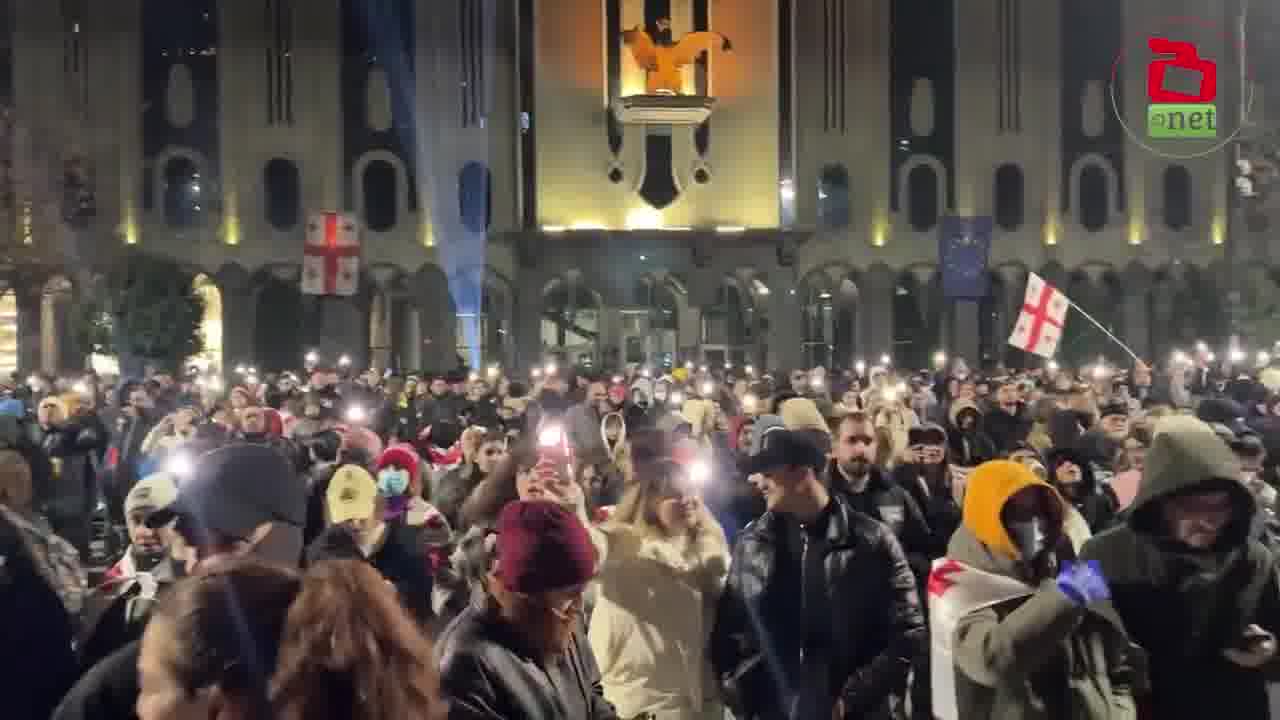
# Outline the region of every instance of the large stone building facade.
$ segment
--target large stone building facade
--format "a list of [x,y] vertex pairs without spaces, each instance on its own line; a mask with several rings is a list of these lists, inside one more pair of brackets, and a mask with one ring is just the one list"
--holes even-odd
[[[1140,63],[1115,64],[1149,18],[1176,14],[1169,0],[558,0],[48,0],[7,0],[4,92],[32,147],[74,139],[89,168],[94,210],[73,222],[11,207],[12,242],[71,244],[85,261],[52,278],[15,268],[7,320],[16,317],[17,365],[53,368],[75,365],[60,337],[59,299],[87,290],[101,249],[131,246],[172,257],[189,267],[219,311],[213,362],[295,366],[301,347],[402,368],[444,368],[456,360],[530,364],[557,353],[602,364],[695,359],[765,366],[842,365],[891,353],[900,363],[923,364],[937,347],[990,363],[1001,359],[1029,270],[1051,279],[1146,356],[1223,330],[1222,289],[1243,288],[1246,303],[1274,291],[1269,232],[1232,222],[1232,170],[1222,153],[1176,161],[1146,151],[1127,139],[1119,119],[1145,120],[1145,69]],[[644,93],[645,77],[620,32],[669,16],[673,38],[710,29],[733,43],[684,69],[682,91],[702,100],[649,107],[620,101]],[[326,209],[350,212],[362,222],[362,290],[351,298],[302,296],[298,285],[307,217]],[[938,224],[947,215],[994,217],[988,298],[956,302],[940,291]],[[1230,27],[1234,4],[1177,3]],[[1204,53],[1233,51],[1229,37]]]

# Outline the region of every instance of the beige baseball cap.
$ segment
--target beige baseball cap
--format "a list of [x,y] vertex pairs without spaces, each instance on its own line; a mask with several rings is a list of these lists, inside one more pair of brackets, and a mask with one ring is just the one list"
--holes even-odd
[[366,520],[373,517],[376,509],[377,489],[376,482],[371,474],[363,468],[355,465],[345,465],[338,468],[329,482],[326,494],[326,506],[330,522],[335,524],[356,520]]
[[148,476],[134,485],[127,495],[125,502],[125,513],[131,513],[138,510],[161,510],[167,507],[176,500],[178,493],[176,477],[169,472],[159,472]]

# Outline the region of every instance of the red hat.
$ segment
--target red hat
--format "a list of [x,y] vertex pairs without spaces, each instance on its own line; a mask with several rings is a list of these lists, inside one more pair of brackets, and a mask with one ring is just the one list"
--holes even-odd
[[537,593],[583,585],[595,575],[596,554],[588,532],[576,515],[556,503],[547,501],[513,501],[503,508],[496,524],[498,573],[507,590],[520,593]]
[[377,459],[375,473],[389,466],[404,470],[408,473],[410,478],[417,478],[419,470],[420,457],[410,444],[396,444],[386,448]]
[[267,434],[278,437],[283,436],[284,432],[283,420],[279,412],[273,408],[268,408],[263,411],[266,422]]

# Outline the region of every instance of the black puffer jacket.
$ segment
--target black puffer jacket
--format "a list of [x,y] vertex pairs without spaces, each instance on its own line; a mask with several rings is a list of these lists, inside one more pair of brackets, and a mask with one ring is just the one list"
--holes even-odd
[[[848,717],[886,718],[889,694],[902,687],[913,659],[925,649],[926,633],[915,581],[900,544],[886,526],[854,510],[834,493],[830,505],[816,525],[826,526],[815,537],[786,516],[768,511],[744,530],[735,546],[727,586],[719,605],[711,640],[712,663],[722,683],[727,704],[739,720],[787,718],[797,687],[808,686],[804,717],[830,718],[837,697],[843,699]],[[802,557],[808,559],[807,567],[821,569],[822,577],[805,576],[800,567]]]
[[547,663],[537,661],[525,650],[517,634],[491,612],[473,605],[468,607],[446,628],[437,641],[442,693],[449,706],[448,720],[490,720],[494,718],[520,718],[524,720],[617,720],[616,710],[603,696],[599,669],[582,633],[576,633],[568,651],[554,661]]

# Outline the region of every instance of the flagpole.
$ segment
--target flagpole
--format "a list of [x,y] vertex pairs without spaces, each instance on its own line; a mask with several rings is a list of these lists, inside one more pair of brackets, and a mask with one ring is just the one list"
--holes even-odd
[[1087,312],[1068,298],[1067,299],[1068,304],[1083,316],[1132,357],[1134,361],[1140,364],[1145,364],[1143,360],[1131,349],[1127,345],[1121,341],[1104,326]]

